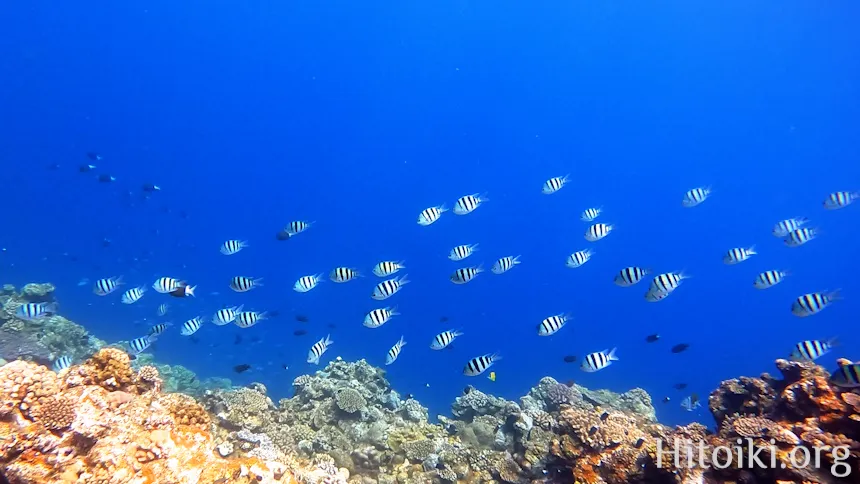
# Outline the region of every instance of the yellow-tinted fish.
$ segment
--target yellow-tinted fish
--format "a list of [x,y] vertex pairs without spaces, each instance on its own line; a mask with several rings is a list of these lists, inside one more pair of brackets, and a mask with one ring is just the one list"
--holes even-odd
[[488,379],[492,381],[496,381],[496,374],[493,370],[488,376]]

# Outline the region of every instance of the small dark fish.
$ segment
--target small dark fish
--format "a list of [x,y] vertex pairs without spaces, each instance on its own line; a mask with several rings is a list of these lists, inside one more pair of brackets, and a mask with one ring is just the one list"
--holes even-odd
[[564,357],[563,361],[566,363],[573,363],[578,360],[576,355],[568,355]]
[[145,192],[151,193],[153,192],[160,191],[161,189],[158,185],[150,184],[144,184],[141,189]]
[[670,401],[670,397],[667,396],[662,399],[662,403],[669,403]]
[[305,323],[309,322],[309,318],[305,315],[299,314],[295,316],[295,320],[299,322]]
[[414,398],[413,394],[409,393],[407,393],[404,398],[405,400],[409,400]]
[[660,335],[655,333],[655,334],[648,335],[646,338],[646,342],[651,343],[658,341],[660,339]]
[[573,388],[575,385],[575,381],[573,380],[568,380],[566,383],[567,386]]
[[282,241],[287,240],[291,238],[291,234],[287,231],[285,230],[281,230],[276,234],[276,238],[277,240]]
[[81,165],[78,170],[82,173],[86,173],[91,171],[95,169],[97,167],[94,165],[89,164],[85,165]]
[[250,369],[252,365],[246,364],[241,364],[233,367],[233,371],[237,373],[242,373]]
[[671,350],[672,353],[680,353],[684,351],[689,348],[690,345],[685,343],[681,343],[672,347]]
[[687,388],[688,385],[685,383],[677,383],[679,384],[675,384],[673,387],[678,390],[682,390],[686,388]]
[[197,344],[201,341],[196,336],[192,336],[189,339],[195,344]]
[[102,241],[102,247],[106,248],[110,246],[112,243],[111,239],[105,238]]
[[303,329],[298,329],[293,332],[293,334],[296,336],[302,336],[307,334],[307,331]]
[[236,334],[234,340],[234,345],[242,344],[241,343],[243,338],[242,337],[240,334]]
[[464,388],[463,393],[465,395],[469,394],[475,388],[470,385],[469,385]]
[[86,155],[90,160],[95,161],[100,161],[102,158],[102,156],[96,152],[87,152]]
[[173,291],[169,293],[172,297],[182,298],[190,296],[194,296],[194,291],[197,286],[191,286],[184,283],[178,287]]
[[329,323],[327,326],[329,327],[327,328],[335,329],[336,327],[337,326],[333,323]]
[[448,321],[450,319],[446,316],[441,316],[440,318],[440,322],[444,323]]
[[101,174],[103,175],[99,175],[98,180],[99,182],[104,183],[109,183],[113,182],[117,179],[116,178],[108,174]]

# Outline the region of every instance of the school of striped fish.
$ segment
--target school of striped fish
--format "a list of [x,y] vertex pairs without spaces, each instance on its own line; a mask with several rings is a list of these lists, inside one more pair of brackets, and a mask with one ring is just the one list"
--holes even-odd
[[[647,302],[659,303],[675,293],[691,276],[680,270],[658,273],[649,268],[632,265],[615,272],[613,281],[618,287],[629,288],[651,278],[643,297]],[[374,301],[384,301],[395,296],[410,282],[407,275],[396,275],[407,268],[404,261],[382,260],[370,272],[380,280],[369,295]],[[819,230],[808,226],[810,218],[794,217],[775,222],[771,234],[782,239],[786,247],[797,248],[815,240],[820,234]],[[798,317],[809,317],[819,313],[841,298],[840,290],[822,290],[797,296],[791,304],[791,313]],[[247,329],[268,318],[268,312],[246,311],[242,305],[218,310],[209,320],[215,327],[231,324]],[[580,219],[589,224],[582,235],[586,242],[594,244],[611,235],[615,229],[614,225],[595,221],[604,213],[603,207],[587,207],[581,213]],[[826,354],[837,345],[836,339],[799,341],[790,353],[791,359],[813,361]],[[165,276],[157,279],[151,286],[157,293],[180,297],[193,297],[196,287],[181,279]],[[619,360],[615,348],[592,352],[582,357],[580,367],[583,372],[600,372]],[[467,376],[480,376],[502,359],[497,351],[477,355],[465,362],[462,373]],[[171,323],[161,323],[152,327],[147,334],[128,341],[128,350],[135,355],[144,351],[170,327]],[[378,328],[400,315],[395,305],[369,310],[361,323],[368,329]],[[568,314],[549,315],[536,325],[538,336],[550,337],[561,331],[574,318]],[[476,193],[457,198],[452,211],[456,216],[467,216],[489,201],[487,195]],[[791,274],[787,270],[775,268],[760,273],[751,278],[754,289],[764,290],[774,287]],[[860,192],[837,191],[827,196],[821,205],[828,210],[844,209],[860,198]],[[34,319],[55,314],[56,306],[48,303],[27,303],[18,308],[17,315],[23,319]],[[843,365],[834,377],[834,382],[847,387],[860,387],[860,364]],[[462,266],[453,270],[449,281],[458,285],[471,283],[484,271],[483,264]],[[757,255],[756,246],[728,248],[722,258],[725,265],[738,265]],[[450,346],[455,339],[464,336],[462,329],[451,328],[435,335],[428,335],[430,349],[441,350]],[[711,187],[696,187],[683,194],[680,206],[691,209],[707,201],[712,195]],[[104,297],[115,293],[124,283],[122,275],[98,279],[93,285],[94,294]],[[262,279],[238,274],[229,281],[230,290],[242,293],[264,286]],[[438,222],[449,209],[443,204],[422,209],[418,215],[417,224],[428,227]],[[336,267],[329,272],[328,279],[337,284],[348,283],[364,276],[358,268]],[[292,288],[299,294],[315,290],[324,280],[324,273],[301,275]],[[310,346],[306,362],[318,365],[333,342],[328,334]],[[570,253],[565,262],[567,268],[578,269],[594,258],[597,252],[590,247]],[[452,262],[464,262],[480,250],[478,242],[451,247],[448,257]],[[522,262],[519,255],[504,255],[495,260],[490,271],[496,275],[506,274]],[[130,305],[139,301],[147,294],[148,286],[140,285],[122,292],[121,303]],[[198,316],[180,324],[180,335],[189,337],[201,329],[208,319]],[[540,190],[546,195],[555,194],[569,182],[568,175],[547,179]],[[248,241],[226,240],[219,248],[222,255],[231,256],[249,248]],[[292,221],[284,229],[285,237],[297,236],[311,228],[315,222]],[[386,353],[386,365],[394,364],[408,343],[401,337]],[[680,406],[690,411],[699,406],[698,397],[686,397]],[[67,368],[73,361],[64,355],[55,362],[55,369]],[[167,302],[158,305],[157,314],[162,317],[170,310]]]

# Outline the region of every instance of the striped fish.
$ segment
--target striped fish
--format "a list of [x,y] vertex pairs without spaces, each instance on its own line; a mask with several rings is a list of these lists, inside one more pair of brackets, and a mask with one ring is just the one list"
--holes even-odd
[[795,348],[790,355],[790,359],[796,361],[813,361],[826,354],[836,346],[838,345],[838,341],[834,338],[825,341],[815,340],[808,340],[800,342],[795,345]]
[[237,253],[248,245],[247,241],[233,240],[227,240],[221,245],[220,252],[224,255],[233,255]]
[[818,313],[834,302],[841,299],[840,290],[826,292],[822,292],[808,293],[798,297],[794,302],[791,309],[794,315],[800,317],[807,317]]
[[184,336],[189,336],[193,334],[199,330],[202,325],[203,320],[199,317],[195,317],[184,322],[181,329],[180,334]]
[[631,266],[620,270],[614,279],[615,284],[621,287],[629,287],[638,283],[647,275],[651,273],[651,269],[636,267],[638,266]]
[[729,265],[733,265],[748,259],[753,255],[757,255],[757,252],[755,250],[755,246],[752,246],[748,248],[732,248],[724,255],[723,259],[723,263]]
[[571,316],[564,314],[558,314],[545,318],[537,327],[538,335],[543,336],[549,336],[554,334],[560,330],[571,318]]
[[848,388],[848,389],[860,387],[860,364],[841,364],[838,369],[831,374],[830,381],[833,385],[843,388]]
[[712,191],[710,187],[700,187],[689,190],[685,193],[682,202],[682,206],[686,208],[692,208],[702,203],[710,196]]
[[150,328],[149,336],[153,336],[157,337],[164,333],[168,327],[172,326],[172,323],[168,322],[169,323],[160,323],[155,325]]
[[239,305],[241,306],[236,306],[227,308],[223,308],[219,310],[214,314],[212,319],[212,323],[218,326],[226,325],[234,321],[238,313],[242,312],[244,305]]
[[49,316],[56,314],[58,305],[55,303],[48,303],[45,302],[41,303],[25,303],[18,307],[15,313],[16,317],[25,320],[34,320]]
[[319,364],[320,357],[326,352],[328,348],[334,342],[330,339],[330,335],[327,335],[325,338],[321,339],[312,346],[308,353],[307,362],[313,364]]
[[396,308],[385,307],[385,308],[374,309],[368,312],[364,319],[363,326],[370,328],[377,328],[386,323],[393,317],[399,315]]
[[291,221],[284,230],[291,236],[296,235],[305,231],[313,225],[313,222],[299,221]]
[[786,219],[776,223],[771,231],[773,235],[781,238],[786,236],[791,232],[800,228],[809,222],[809,219],[805,217],[793,217],[795,218]]
[[569,268],[578,268],[580,267],[590,260],[594,253],[594,252],[588,249],[575,252],[569,255],[566,261],[566,266]]
[[252,326],[263,320],[268,318],[268,312],[240,311],[242,312],[237,312],[233,321],[236,326],[244,329]]
[[308,275],[300,277],[296,282],[293,287],[294,291],[301,293],[305,293],[311,290],[317,286],[322,280],[323,274],[322,273],[314,275]]
[[824,201],[823,205],[825,209],[832,210],[843,208],[849,205],[860,198],[860,192],[838,191],[830,194]]
[[436,206],[427,208],[421,211],[418,217],[417,223],[422,226],[428,226],[438,221],[442,213],[448,211],[444,204],[439,206]]
[[164,316],[167,314],[168,310],[169,307],[167,303],[163,303],[158,306],[157,313],[158,316]]
[[594,207],[585,209],[582,213],[580,217],[582,221],[591,222],[600,216],[602,212],[602,207]]
[[685,397],[682,401],[680,405],[684,410],[688,411],[692,411],[701,406],[700,400],[697,394],[692,394],[692,395]]
[[144,351],[155,341],[157,337],[153,335],[149,335],[137,338],[136,338],[128,342],[129,349],[132,354],[136,355]]
[[562,188],[569,180],[569,174],[561,177],[554,177],[549,179],[544,182],[542,189],[542,194],[552,194],[556,192]]
[[361,276],[357,270],[351,268],[345,267],[337,267],[331,271],[329,276],[332,281],[338,283],[343,283],[351,281]]
[[476,357],[468,361],[464,369],[463,374],[467,376],[477,376],[483,373],[495,363],[502,359],[502,357],[495,353],[493,354],[487,354]]
[[503,257],[497,260],[493,265],[490,271],[495,274],[502,274],[506,272],[512,268],[516,265],[520,264],[520,255],[515,256],[509,256]]
[[788,271],[774,270],[769,270],[759,274],[756,278],[753,285],[758,289],[767,289],[779,283],[790,274]]
[[236,276],[231,279],[229,287],[236,292],[245,292],[250,290],[256,287],[262,286],[262,278],[251,278],[243,276]]
[[371,297],[376,300],[384,300],[390,297],[402,289],[402,287],[410,282],[407,278],[409,275],[405,275],[399,278],[394,278],[383,281],[376,285],[372,293]]
[[465,284],[471,281],[479,274],[483,272],[482,266],[473,267],[467,267],[458,269],[454,271],[450,277],[450,280],[455,284]]
[[605,368],[610,365],[614,361],[619,361],[615,354],[616,348],[611,349],[613,350],[605,350],[598,352],[596,352],[586,355],[581,364],[581,369],[586,372],[595,372]]
[[483,203],[489,201],[486,197],[487,196],[476,193],[475,194],[467,195],[460,198],[456,201],[453,212],[458,215],[465,215],[471,213]]
[[585,239],[590,242],[594,242],[602,239],[606,237],[614,228],[614,226],[610,224],[597,223],[590,226],[586,231],[584,235]]
[[184,282],[170,277],[161,277],[154,282],[152,286],[154,290],[158,292],[163,294],[167,293],[171,293],[184,284]]
[[56,372],[66,369],[70,367],[72,363],[72,358],[67,355],[60,357],[54,361],[52,368]]
[[448,258],[453,261],[460,261],[472,255],[474,251],[478,250],[478,244],[464,245],[460,245],[453,248],[450,252]]
[[456,330],[448,330],[440,333],[436,335],[430,345],[430,348],[434,350],[441,350],[446,348],[458,337],[463,335],[462,331]]
[[789,232],[783,241],[786,246],[791,247],[798,247],[814,239],[818,234],[818,230],[813,228],[807,228],[803,227],[793,231]]
[[119,286],[123,284],[123,276],[119,276],[117,277],[113,277],[100,279],[95,282],[93,291],[96,295],[103,296],[107,295],[115,291]]
[[673,291],[678,288],[682,281],[691,277],[687,275],[682,271],[675,271],[657,275],[652,281],[649,292],[661,292],[668,293]]
[[398,342],[391,347],[387,353],[385,365],[389,365],[395,362],[401,352],[403,347],[407,344],[405,341],[403,336],[401,336]]
[[372,270],[373,274],[379,277],[386,277],[394,274],[400,270],[405,268],[403,261],[383,261],[376,264]]
[[143,296],[147,289],[145,286],[139,286],[128,290],[122,295],[121,302],[125,304],[132,304],[140,300]]

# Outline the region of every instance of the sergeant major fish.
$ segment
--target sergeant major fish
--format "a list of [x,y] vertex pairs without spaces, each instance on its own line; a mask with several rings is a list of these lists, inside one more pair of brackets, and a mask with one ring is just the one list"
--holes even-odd
[[192,335],[199,330],[202,325],[203,320],[199,317],[195,317],[184,322],[180,331],[180,334],[184,336],[188,336]]
[[57,303],[51,303],[44,302],[40,303],[25,303],[18,307],[15,313],[16,317],[25,320],[34,320],[49,316],[53,316],[57,311]]
[[351,268],[345,267],[337,267],[331,271],[329,276],[332,281],[338,283],[343,283],[351,281],[361,276],[357,270]]
[[124,284],[122,275],[117,277],[113,277],[100,279],[95,282],[93,291],[96,295],[103,296],[110,294],[116,290],[120,285]]
[[60,357],[54,361],[52,368],[55,372],[59,372],[66,369],[70,367],[72,363],[72,358],[67,355]]
[[825,341],[815,340],[808,340],[800,342],[795,345],[795,348],[790,355],[790,359],[794,361],[815,361],[815,360],[831,351],[834,347],[838,345],[838,341],[834,338]]
[[506,256],[498,259],[493,265],[491,269],[491,272],[498,275],[506,272],[515,266],[521,263],[519,259],[520,255],[515,256]]
[[710,187],[699,187],[690,190],[685,193],[682,202],[682,206],[686,208],[691,208],[697,206],[702,203],[711,195],[712,191]]
[[841,299],[840,290],[826,292],[822,292],[808,293],[798,297],[793,303],[791,310],[794,315],[800,317],[807,317],[818,313],[834,302]]
[[364,319],[363,326],[370,328],[377,328],[388,322],[393,317],[399,315],[396,308],[385,307],[385,308],[374,309],[368,312]]
[[638,283],[647,275],[651,273],[651,269],[636,267],[638,266],[631,266],[620,270],[614,279],[615,284],[621,287],[628,287]]
[[479,274],[483,272],[482,266],[475,267],[467,267],[458,269],[454,271],[450,277],[450,280],[455,284],[465,284],[471,281]]
[[832,210],[843,208],[849,205],[860,198],[860,192],[839,191],[830,194],[824,201],[823,205],[825,209]]
[[729,265],[733,265],[748,259],[753,255],[757,255],[757,252],[755,250],[755,246],[752,246],[748,248],[732,248],[724,255],[723,259],[723,263]]
[[168,327],[172,326],[172,323],[169,322],[165,323],[160,323],[153,325],[150,329],[149,336],[159,336],[164,333]]
[[602,212],[602,207],[591,207],[593,208],[588,208],[584,210],[581,214],[580,219],[586,222],[591,222],[598,218]]
[[219,310],[214,314],[212,319],[212,323],[218,326],[222,326],[230,323],[234,321],[238,313],[242,312],[244,305],[227,308],[223,308]]
[[128,342],[129,352],[135,355],[137,355],[144,351],[151,346],[152,343],[156,340],[157,336],[153,335],[142,336],[144,337],[135,338]]
[[818,229],[802,227],[796,230],[789,232],[787,236],[783,240],[784,244],[789,247],[798,247],[816,238],[818,234]]
[[247,247],[248,243],[246,241],[236,240],[227,240],[222,244],[220,248],[220,252],[224,255],[233,255],[237,253],[243,249]]
[[569,174],[564,176],[552,177],[544,182],[542,189],[542,194],[551,194],[555,193],[559,190],[564,187],[569,180]]
[[481,195],[475,192],[474,194],[463,196],[456,201],[453,211],[456,215],[465,215],[471,213],[483,203],[489,201],[485,195]]
[[494,353],[495,354],[487,354],[473,358],[467,362],[466,366],[464,367],[463,374],[467,376],[479,376],[492,366],[495,363],[502,359],[498,354]]
[[805,217],[795,217],[783,220],[775,224],[772,230],[773,235],[781,238],[786,236],[791,232],[800,228],[809,222],[809,219]]
[[407,344],[405,341],[403,336],[401,336],[398,342],[391,347],[387,353],[386,360],[386,365],[390,365],[394,363],[398,357],[401,352],[403,347]]
[[326,352],[328,348],[334,342],[330,339],[330,335],[327,335],[325,338],[321,339],[312,346],[308,353],[307,362],[313,364],[319,364],[320,357]]
[[375,300],[384,300],[390,297],[400,291],[404,285],[411,282],[407,279],[408,275],[405,275],[399,278],[394,278],[383,281],[376,285],[371,296]]
[[452,248],[448,256],[449,259],[453,261],[460,261],[472,255],[474,251],[478,250],[478,244],[464,245],[460,245]]
[[446,348],[458,337],[464,334],[458,330],[446,330],[436,335],[433,339],[429,347],[434,350],[441,350]]
[[650,292],[660,292],[669,293],[678,288],[682,281],[691,277],[687,275],[682,271],[675,271],[656,275],[652,281],[650,288]]
[[291,237],[296,235],[305,231],[313,225],[313,222],[299,221],[291,221],[285,229]]
[[590,242],[594,242],[600,240],[604,238],[611,233],[614,228],[611,224],[598,223],[590,226],[586,231],[584,235],[585,239]]
[[296,282],[293,287],[294,291],[301,293],[305,293],[311,290],[316,287],[322,280],[323,273],[313,275],[308,275],[300,277]]
[[615,356],[616,347],[611,350],[605,350],[588,354],[583,360],[581,365],[581,369],[586,372],[595,372],[605,368],[610,365],[614,361],[618,361],[616,354]]
[[430,207],[425,209],[419,214],[417,223],[422,226],[428,226],[438,221],[441,216],[441,214],[448,211],[444,204],[439,206]]
[[373,274],[379,277],[386,277],[394,274],[400,270],[405,268],[403,261],[383,261],[376,264],[372,270]]
[[231,279],[229,287],[236,292],[246,292],[256,287],[262,286],[262,278],[253,278],[242,276],[236,276]]
[[237,326],[244,329],[252,326],[263,320],[268,318],[268,312],[242,311],[236,313],[233,323]]
[[540,336],[549,336],[554,334],[560,330],[571,318],[569,315],[563,314],[558,314],[546,318],[538,325],[537,329]]
[[161,277],[154,282],[152,286],[155,291],[164,294],[169,293],[175,291],[179,287],[184,284],[184,282],[170,277]]
[[147,290],[145,286],[137,286],[139,287],[132,288],[128,290],[122,295],[121,302],[125,304],[132,304],[140,300],[143,296]]
[[756,278],[753,285],[758,289],[767,289],[779,283],[790,274],[788,271],[774,270],[769,270],[759,274]]
[[594,254],[593,250],[588,249],[577,251],[569,255],[566,261],[566,266],[569,268],[578,268],[580,267],[590,260]]

